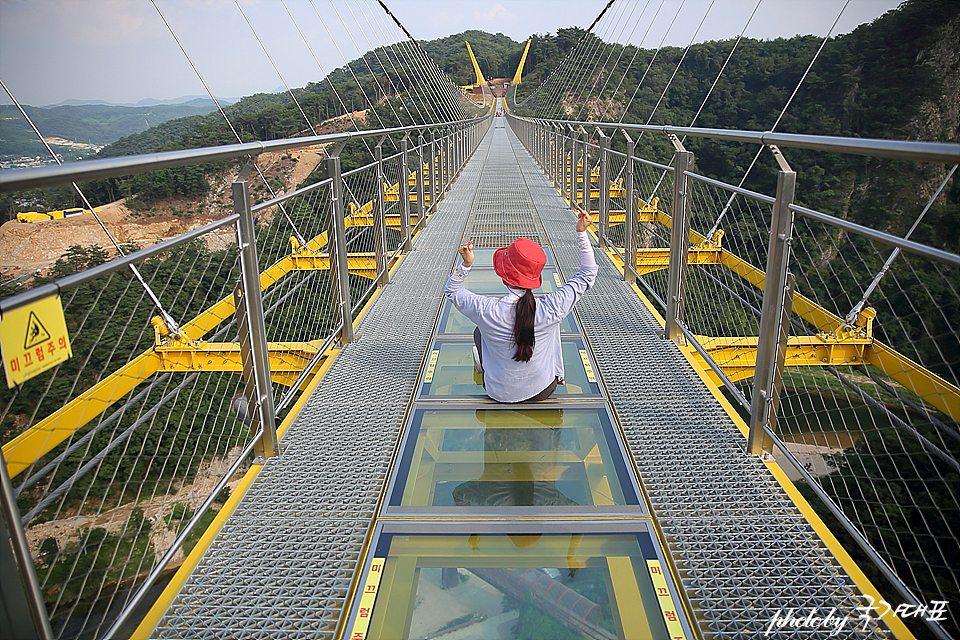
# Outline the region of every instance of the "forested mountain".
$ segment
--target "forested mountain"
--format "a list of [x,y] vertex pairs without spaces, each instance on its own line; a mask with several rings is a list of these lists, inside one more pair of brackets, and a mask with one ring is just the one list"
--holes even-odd
[[[131,107],[107,105],[64,105],[48,108],[25,106],[24,109],[44,136],[62,138],[75,142],[101,146],[109,144],[123,137],[153,128],[167,121],[210,112],[214,107],[210,100],[173,105],[165,104]],[[47,156],[47,151],[14,105],[1,105],[0,110],[0,157],[11,156]]]
[[[574,26],[551,34],[534,34],[519,91],[520,112],[572,118],[762,130],[771,129],[821,43],[820,37],[805,36],[767,41],[741,39],[722,74],[716,79],[735,42],[713,41],[694,45],[688,52],[670,47],[655,51],[596,42],[593,54],[566,73],[582,73],[586,81],[559,94],[543,102],[538,94],[523,102],[583,39],[597,39]],[[876,20],[828,42],[777,126],[776,131],[898,139],[957,140],[960,85],[960,19],[957,0],[911,0]],[[301,107],[314,126],[332,117],[368,106],[367,119],[358,126],[373,128],[444,117],[425,83],[408,83],[412,65],[394,50],[379,48],[295,92],[300,109],[287,94],[257,94],[224,109],[243,142],[311,134],[300,111]],[[857,159],[859,169],[852,172],[850,158],[824,158],[800,152],[790,154],[802,171],[800,190],[807,203],[835,213],[848,211],[847,195],[855,193],[872,200],[868,218],[890,217],[883,204],[895,194],[911,202],[930,188],[916,189],[915,180],[931,183],[942,177],[942,167],[912,168],[909,176],[889,164]],[[419,44],[457,84],[474,82],[474,73],[463,42],[469,39],[485,76],[512,77],[525,45],[500,34],[471,31]],[[102,149],[99,158],[236,142],[235,136],[217,111],[205,115],[176,119],[122,139]],[[710,176],[737,183],[755,152],[743,145],[712,146],[710,153],[697,155],[698,167]],[[117,181],[91,186],[103,200],[131,192],[151,199],[149,179],[137,178],[121,186]],[[766,157],[748,179],[751,189],[771,190],[776,171]],[[664,139],[645,135],[638,150],[663,161],[671,152]],[[169,185],[193,185],[192,189],[171,195],[200,195],[203,180],[168,181]],[[957,250],[956,225],[946,225],[946,246]],[[953,216],[957,216],[956,191],[946,199]],[[862,180],[868,167],[871,188],[863,190]],[[691,141],[691,150],[703,150],[703,142]],[[896,223],[887,229],[895,233],[904,226]],[[944,216],[934,211],[933,226]]]

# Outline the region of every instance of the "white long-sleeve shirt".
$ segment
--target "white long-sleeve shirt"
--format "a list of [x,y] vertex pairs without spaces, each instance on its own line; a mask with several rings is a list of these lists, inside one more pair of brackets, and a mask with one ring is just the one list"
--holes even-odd
[[488,396],[498,401],[507,403],[518,402],[531,398],[551,384],[555,377],[564,378],[560,336],[560,324],[583,294],[595,281],[598,269],[587,232],[577,232],[577,239],[581,254],[581,267],[577,274],[554,292],[536,298],[534,354],[528,362],[515,362],[516,344],[513,333],[517,303],[525,290],[509,287],[507,296],[499,298],[478,295],[464,288],[462,283],[471,270],[461,263],[448,280],[444,293],[454,306],[480,328],[485,390]]

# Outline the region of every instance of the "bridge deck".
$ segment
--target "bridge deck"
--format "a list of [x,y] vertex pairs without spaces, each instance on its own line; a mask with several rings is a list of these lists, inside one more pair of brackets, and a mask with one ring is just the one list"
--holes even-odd
[[[599,393],[563,398],[551,408],[597,407],[614,415],[612,450],[624,437],[627,454],[625,492],[638,483],[643,489],[637,504],[519,510],[469,509],[455,522],[457,507],[435,510],[397,506],[388,495],[391,475],[417,437],[401,435],[418,408],[497,408],[468,397],[428,398],[420,387],[429,353],[438,350],[434,329],[444,285],[461,238],[472,238],[482,247],[502,246],[521,234],[548,244],[563,277],[577,272],[579,259],[573,232],[574,216],[501,118],[497,120],[409,253],[358,327],[359,339],[342,350],[282,439],[283,455],[267,462],[152,632],[155,638],[289,637],[332,638],[349,602],[340,636],[358,628],[358,602],[350,590],[363,585],[374,557],[384,557],[388,531],[462,539],[511,534],[562,533],[588,547],[591,533],[607,534],[633,530],[655,542],[644,558],[672,565],[687,601],[679,616],[707,637],[761,636],[776,612],[798,607],[805,615],[815,606],[825,614],[834,606],[854,624],[859,591],[763,461],[744,453],[744,437],[724,407],[675,345],[659,338],[660,323],[599,250],[600,276],[577,307],[579,331],[600,377]],[[495,585],[496,560],[480,559],[417,567],[459,567]],[[593,637],[637,637],[628,624],[633,602],[611,602],[622,614],[613,631],[595,630]],[[385,610],[387,597],[416,609],[422,595],[395,591],[378,595],[373,614]],[[667,636],[660,612],[647,612],[654,638]],[[819,631],[779,631],[776,637],[819,637]],[[671,636],[693,637],[686,626],[668,628]],[[681,605],[681,593],[670,581],[671,601]],[[514,545],[517,558],[536,536]],[[498,619],[501,634],[511,619],[506,610]],[[871,628],[864,637],[883,637],[883,631]],[[572,564],[566,586],[576,589]],[[494,638],[492,626],[474,631]],[[517,520],[515,514],[545,518]],[[616,559],[607,557],[612,576]]]

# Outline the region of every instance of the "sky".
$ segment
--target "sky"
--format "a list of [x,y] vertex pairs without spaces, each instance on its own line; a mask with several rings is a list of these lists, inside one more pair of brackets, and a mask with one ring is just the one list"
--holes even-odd
[[[145,0],[0,0],[0,78],[21,104],[44,106],[71,100],[100,100],[121,104],[152,98],[163,100],[208,93],[203,83],[218,97],[234,98],[284,87],[303,87],[374,47],[391,43],[403,36],[374,0]],[[833,34],[846,33],[896,7],[900,0],[848,0],[817,0],[758,0],[734,0],[617,0],[594,30],[603,40],[634,43],[650,49],[735,37],[747,27],[744,35],[762,40],[808,33],[825,36],[841,14]],[[568,26],[588,27],[607,0],[384,0],[390,9],[416,39],[430,40],[472,29],[504,34],[521,43],[532,33],[547,34]],[[12,104],[6,94],[0,90],[0,104]]]

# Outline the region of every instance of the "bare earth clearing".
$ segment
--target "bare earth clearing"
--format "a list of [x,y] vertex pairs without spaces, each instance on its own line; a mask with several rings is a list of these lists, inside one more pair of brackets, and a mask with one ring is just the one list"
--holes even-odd
[[[98,214],[110,234],[120,244],[134,243],[143,248],[177,236],[232,213],[231,183],[237,172],[232,169],[222,175],[210,177],[211,191],[201,200],[174,199],[159,202],[146,211],[134,211],[121,200],[107,204],[93,204],[103,210]],[[9,221],[0,226],[0,277],[4,280],[47,269],[71,247],[98,245],[114,254],[113,244],[93,215],[86,214],[64,219],[22,223]],[[280,179],[285,186],[284,192],[292,190],[316,167],[322,156],[322,146],[315,146],[287,153],[263,153],[258,159],[258,166],[268,180]],[[232,225],[208,235],[206,241],[211,250],[221,249],[234,244],[234,232]],[[255,171],[248,179],[252,188],[260,180]]]

